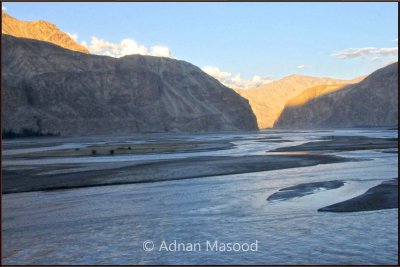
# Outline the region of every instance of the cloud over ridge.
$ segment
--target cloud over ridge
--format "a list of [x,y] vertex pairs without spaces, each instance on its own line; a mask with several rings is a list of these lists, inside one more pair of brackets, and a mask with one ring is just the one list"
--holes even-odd
[[[89,42],[85,41],[81,41],[80,44],[89,50],[91,54],[101,55],[119,58],[128,55],[136,54],[153,56],[174,58],[174,57],[169,47],[158,45],[147,47],[137,42],[136,40],[129,38],[122,39],[118,44],[92,35]],[[242,79],[240,74],[235,74],[221,70],[217,67],[213,66],[206,66],[201,69],[211,76],[215,78],[225,85],[229,87],[242,89],[246,89],[258,87],[272,81],[269,77],[262,77],[258,75],[254,75],[251,79]],[[67,33],[72,39],[78,42],[79,35],[76,33]]]
[[[139,43],[135,39],[127,38],[123,39],[118,43],[111,42],[101,38],[94,36],[90,37],[90,42],[85,41],[81,41],[80,44],[88,49],[91,54],[101,55],[119,58],[128,55],[136,54],[163,57],[168,57],[173,58],[173,55],[171,51],[168,47],[160,45],[156,45],[149,47],[149,48]],[[71,38],[77,41],[79,36],[75,33],[67,33]]]
[[212,66],[206,66],[201,69],[205,72],[218,80],[223,84],[229,87],[241,89],[246,89],[255,88],[268,83],[272,81],[273,80],[267,77],[262,77],[258,75],[254,75],[251,79],[245,80],[242,79],[240,74],[232,74],[232,73],[220,70],[218,67]]

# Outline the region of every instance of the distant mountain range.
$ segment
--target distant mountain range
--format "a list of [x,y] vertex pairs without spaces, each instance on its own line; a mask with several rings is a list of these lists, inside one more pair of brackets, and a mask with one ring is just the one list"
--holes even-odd
[[314,88],[306,91],[301,95],[289,101],[279,118],[275,126],[278,128],[299,128],[303,129],[314,128],[334,128],[353,127],[398,126],[398,64],[397,62],[375,71],[362,81],[358,83],[337,88],[333,87],[328,87]]
[[343,80],[328,78],[324,78],[300,75],[291,75],[254,89],[233,89],[243,97],[249,100],[252,109],[257,118],[258,128],[272,128],[279,117],[285,106],[286,102],[302,93],[306,89],[317,86],[332,86],[355,83],[359,81],[362,77],[352,80]]
[[378,70],[366,78],[362,77],[351,80],[344,80],[297,75],[291,75],[254,89],[230,89],[188,62],[168,58],[134,55],[117,58],[89,55],[89,51],[51,23],[43,21],[26,22],[15,19],[2,11],[2,131],[7,133],[16,134],[21,133],[74,135],[105,134],[127,134],[137,132],[200,132],[250,130],[261,128],[325,128],[365,126],[389,126],[398,125],[398,84],[397,63]]
[[67,34],[58,29],[56,25],[52,24],[52,23],[41,20],[31,22],[23,21],[16,19],[9,15],[4,11],[2,11],[2,34],[6,34],[18,37],[28,38],[52,43],[58,45],[67,49],[84,53],[89,54],[89,52],[84,46],[80,45],[76,42]]

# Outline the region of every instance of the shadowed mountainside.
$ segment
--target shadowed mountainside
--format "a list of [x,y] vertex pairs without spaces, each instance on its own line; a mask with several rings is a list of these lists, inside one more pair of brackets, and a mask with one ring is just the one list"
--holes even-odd
[[301,93],[297,96],[287,101],[285,105],[285,108],[291,106],[297,106],[305,104],[313,99],[314,99],[323,95],[334,92],[338,90],[344,89],[344,87],[348,84],[333,84],[331,85],[321,85],[306,89]]
[[71,51],[49,43],[25,38],[17,38],[2,34],[2,93],[3,103],[2,107],[3,131],[21,132],[25,129],[30,129],[35,132],[59,134],[63,135],[78,134],[123,134],[135,132],[157,132],[172,131],[199,132],[245,130],[258,130],[256,120],[247,101],[232,90],[224,86],[192,64],[174,59],[135,55],[127,56],[118,59],[104,56],[89,55]]
[[41,20],[30,22],[18,20],[13,17],[8,15],[6,12],[2,11],[2,34],[6,34],[11,35],[16,37],[20,37],[50,42],[52,43],[71,50],[89,54],[89,52],[84,46],[80,45],[76,42],[69,36],[65,33],[58,29],[57,26],[51,23]]
[[331,92],[315,98],[304,98],[305,101],[297,101],[303,97],[289,101],[276,124],[276,128],[324,128],[368,126],[370,127],[379,126],[394,126],[398,125],[398,63],[394,63],[374,72],[359,83],[345,86],[340,90]]
[[287,101],[303,92],[305,89],[317,86],[332,86],[336,84],[350,84],[359,81],[360,77],[354,80],[342,80],[299,75],[291,75],[282,79],[275,81],[254,89],[234,89],[243,97],[248,99],[255,115],[256,115],[259,128],[272,128],[283,110]]

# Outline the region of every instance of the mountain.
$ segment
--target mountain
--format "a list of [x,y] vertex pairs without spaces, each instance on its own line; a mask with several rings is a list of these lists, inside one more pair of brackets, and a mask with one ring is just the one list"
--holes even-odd
[[89,54],[89,51],[84,47],[75,42],[70,36],[63,32],[59,29],[54,24],[41,20],[31,22],[23,21],[16,19],[11,16],[9,16],[6,12],[2,11],[2,34],[6,34],[11,35],[16,37],[20,37],[34,39],[49,42],[58,45],[67,49],[84,53]]
[[192,64],[174,59],[148,56],[134,55],[117,58],[85,54],[65,49],[47,42],[15,37],[2,34],[2,119],[3,131],[20,132],[26,130],[36,132],[66,135],[89,134],[127,134],[135,132],[160,132],[171,131],[198,132],[248,130],[258,130],[256,120],[247,101]]
[[300,94],[286,102],[285,107],[296,106],[302,105],[312,100],[313,99],[329,93],[344,89],[347,84],[343,84],[339,83],[337,84],[332,84],[328,85],[326,84],[308,88],[301,92]]
[[286,106],[276,125],[277,128],[339,128],[363,126],[398,126],[398,63],[394,63],[372,73],[366,78],[360,82],[352,85],[348,85],[338,90],[312,99],[308,101],[300,102],[290,104]]
[[259,128],[272,128],[283,110],[287,101],[301,93],[305,89],[317,86],[339,84],[346,84],[356,82],[351,80],[341,80],[328,78],[324,78],[300,75],[290,75],[257,88],[251,89],[233,89],[237,92],[244,98],[248,99],[254,113],[256,115]]

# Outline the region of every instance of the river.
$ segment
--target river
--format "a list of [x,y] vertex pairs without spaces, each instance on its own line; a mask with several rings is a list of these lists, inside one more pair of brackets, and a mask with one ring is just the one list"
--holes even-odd
[[[335,155],[369,160],[353,161],[296,168],[169,181],[80,188],[67,190],[41,191],[6,194],[2,196],[2,243],[3,264],[398,264],[398,209],[343,213],[317,212],[317,209],[361,194],[382,181],[398,177],[398,154],[372,150],[359,151],[329,152]],[[60,137],[3,141],[3,168],[35,167],[48,164],[122,162],[170,159],[203,156],[224,156],[261,155],[274,148],[296,145],[321,139],[325,136],[351,136],[398,137],[397,130],[354,129],[356,130],[290,131],[266,130],[255,133],[194,134],[152,134],[120,137],[64,138]],[[90,144],[114,141],[153,142],[167,139],[212,141],[229,140],[234,146],[229,149],[207,151],[152,154],[85,157],[20,158],[16,159],[9,156],[29,152],[84,147]],[[282,188],[302,183],[341,180],[346,184],[338,189],[322,191],[302,197],[280,202],[267,202],[267,197]],[[257,241],[257,251],[207,251],[206,242],[250,244]],[[160,248],[163,242],[170,244],[175,242],[187,244],[200,243],[201,249],[196,251],[168,251]],[[259,142],[264,137],[269,137],[269,142]]]

